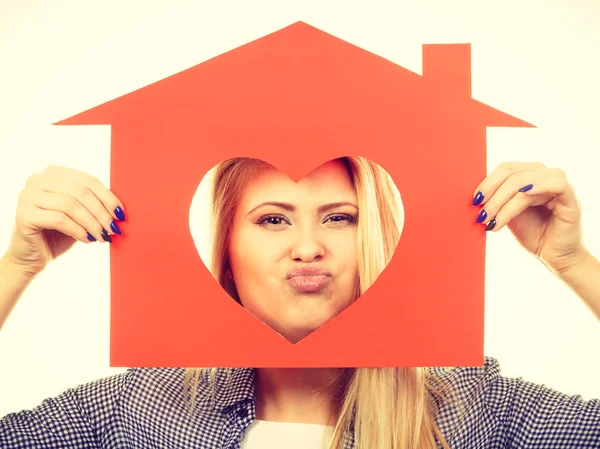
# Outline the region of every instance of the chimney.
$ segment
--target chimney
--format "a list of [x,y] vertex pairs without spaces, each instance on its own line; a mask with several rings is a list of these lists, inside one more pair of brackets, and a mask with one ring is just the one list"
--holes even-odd
[[423,77],[441,83],[465,93],[470,97],[471,95],[471,44],[423,44]]

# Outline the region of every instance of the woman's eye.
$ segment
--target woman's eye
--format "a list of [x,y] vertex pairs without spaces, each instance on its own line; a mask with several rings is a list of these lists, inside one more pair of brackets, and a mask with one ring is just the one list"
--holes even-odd
[[345,223],[350,224],[355,223],[356,219],[355,217],[348,215],[343,215],[337,214],[339,215],[332,215],[328,217],[327,217],[326,221],[330,221],[336,223]]
[[280,216],[267,216],[262,218],[258,221],[259,226],[260,225],[267,226],[277,226],[282,224],[286,222],[285,221],[284,217]]
[[[280,227],[283,225],[292,225],[284,216],[278,215],[267,215],[269,216],[264,216],[258,219],[257,224],[264,227]],[[355,223],[357,219],[351,215],[341,214],[335,214],[329,216],[325,218],[323,222],[324,224],[329,223],[340,226],[347,225],[351,225]]]

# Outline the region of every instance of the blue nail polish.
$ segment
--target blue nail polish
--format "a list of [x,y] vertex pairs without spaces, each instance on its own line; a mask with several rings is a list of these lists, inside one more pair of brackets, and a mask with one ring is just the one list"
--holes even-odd
[[485,209],[482,209],[479,214],[476,220],[476,223],[481,223],[485,220],[487,216],[487,211],[486,213]]
[[101,232],[101,234],[103,238],[106,242],[112,243],[112,239],[105,229],[103,228]]
[[91,235],[92,234],[87,233],[87,237],[89,241],[94,242],[97,240]]
[[116,234],[121,235],[121,232],[117,224],[113,219],[110,224],[111,230]]
[[125,216],[124,212],[120,206],[117,206],[115,209],[115,214],[120,221],[125,221]]
[[473,200],[473,205],[476,206],[482,203],[482,202],[484,198],[483,192],[479,191],[476,195]]
[[490,231],[494,229],[496,225],[496,218],[493,218],[486,226],[485,230],[488,231]]
[[525,186],[520,189],[519,188],[519,192],[525,192],[531,190],[533,188],[533,184],[529,184]]

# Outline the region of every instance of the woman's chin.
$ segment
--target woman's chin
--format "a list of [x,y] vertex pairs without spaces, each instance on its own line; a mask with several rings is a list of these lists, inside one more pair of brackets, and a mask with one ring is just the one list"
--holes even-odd
[[283,307],[278,310],[267,314],[264,309],[255,315],[278,333],[289,341],[295,343],[305,338],[323,326],[344,310],[346,304],[329,302],[330,303],[316,302],[312,304],[304,304],[300,307],[296,302],[289,307]]
[[306,331],[292,332],[286,331],[282,333],[280,331],[280,335],[291,343],[293,344],[297,344],[298,343],[310,335],[313,331]]
[[294,344],[305,338],[325,324],[332,318],[327,319],[314,320],[292,323],[279,327],[278,333]]

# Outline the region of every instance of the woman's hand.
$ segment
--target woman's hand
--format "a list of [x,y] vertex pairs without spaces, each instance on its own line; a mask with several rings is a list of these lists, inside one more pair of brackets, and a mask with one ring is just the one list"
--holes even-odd
[[559,275],[566,272],[586,259],[589,254],[583,243],[581,225],[581,206],[574,193],[573,187],[568,183],[565,173],[559,169],[550,169],[538,162],[512,162],[501,164],[475,189],[473,205],[481,205],[482,209],[476,221],[484,223],[487,230],[497,231],[507,225],[521,245]]
[[27,181],[25,187],[19,196],[15,225],[9,247],[4,258],[31,276],[35,276],[45,268],[49,262],[69,250],[77,240],[88,244],[94,241],[113,242],[109,233],[118,234],[122,233],[114,219],[125,220],[122,204],[116,196],[96,178],[80,171],[51,165],[41,173],[32,175]]

